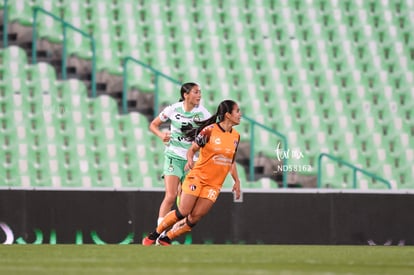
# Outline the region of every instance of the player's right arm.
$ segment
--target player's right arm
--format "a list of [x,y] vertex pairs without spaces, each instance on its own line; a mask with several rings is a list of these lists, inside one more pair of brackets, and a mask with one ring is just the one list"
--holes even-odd
[[191,170],[194,166],[194,156],[197,151],[201,148],[196,142],[193,142],[190,148],[188,149],[187,154],[187,162],[184,169],[186,171]]
[[160,126],[162,123],[167,121],[171,115],[173,111],[173,106],[169,105],[156,117],[154,119],[150,124],[149,127],[150,131],[160,138],[164,143],[169,142],[171,135],[172,134],[168,131],[164,132],[160,130]]
[[170,139],[170,133],[169,131],[165,132],[162,132],[160,129],[160,125],[164,122],[158,117],[157,117],[150,123],[149,127],[150,131],[160,138],[163,142],[168,142]]
[[185,170],[187,171],[193,168],[194,164],[193,158],[196,152],[206,145],[208,142],[210,138],[213,125],[209,125],[201,130],[201,131],[197,136],[189,149],[188,148],[187,155],[187,163],[185,166]]

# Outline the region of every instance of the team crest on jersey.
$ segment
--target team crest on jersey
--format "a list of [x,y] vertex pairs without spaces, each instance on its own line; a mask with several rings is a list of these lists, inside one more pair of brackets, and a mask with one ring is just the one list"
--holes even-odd
[[197,114],[193,117],[193,121],[197,122],[201,121],[201,119],[199,115]]
[[221,144],[221,139],[220,138],[216,138],[214,142],[216,143],[214,144]]

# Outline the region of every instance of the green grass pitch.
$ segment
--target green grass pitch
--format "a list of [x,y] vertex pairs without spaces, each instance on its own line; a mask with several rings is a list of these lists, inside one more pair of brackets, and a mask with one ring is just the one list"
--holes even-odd
[[414,247],[410,246],[327,246],[305,245],[176,245],[168,247],[157,246],[147,247],[139,245],[2,245],[0,249],[0,274],[56,274],[60,275],[69,274],[195,274],[297,274],[414,274]]

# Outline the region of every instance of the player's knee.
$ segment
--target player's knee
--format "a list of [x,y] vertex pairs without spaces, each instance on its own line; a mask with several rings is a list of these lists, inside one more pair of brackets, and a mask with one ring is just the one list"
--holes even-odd
[[193,227],[196,225],[199,220],[199,219],[196,218],[190,215],[188,215],[186,221],[187,225],[192,228]]
[[178,220],[179,220],[183,219],[186,215],[181,213],[179,209],[176,209],[175,212],[175,214]]
[[177,193],[166,193],[164,199],[164,200],[170,204],[173,204],[174,203],[176,199]]

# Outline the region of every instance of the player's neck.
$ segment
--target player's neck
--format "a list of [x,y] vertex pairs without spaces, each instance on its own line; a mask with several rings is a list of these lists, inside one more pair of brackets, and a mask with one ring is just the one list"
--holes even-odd
[[227,132],[230,132],[232,128],[232,126],[233,126],[231,122],[227,121],[222,121],[224,122],[219,122],[220,127]]
[[185,112],[189,112],[193,110],[195,106],[195,105],[192,104],[188,102],[184,101],[183,104],[183,108]]

